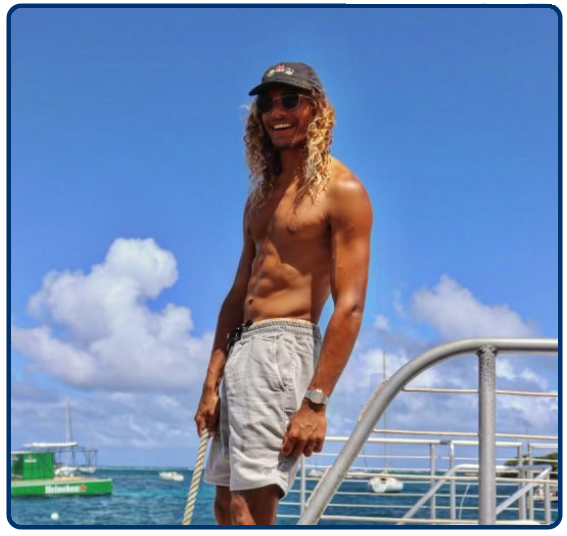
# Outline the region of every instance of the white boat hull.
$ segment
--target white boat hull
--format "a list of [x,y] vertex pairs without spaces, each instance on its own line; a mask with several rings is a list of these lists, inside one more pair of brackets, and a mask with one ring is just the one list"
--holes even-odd
[[168,481],[182,482],[184,479],[183,475],[179,473],[173,472],[160,472],[159,475],[160,479]]
[[375,493],[399,493],[403,491],[403,483],[396,478],[392,477],[377,476],[370,479],[368,485],[369,489]]

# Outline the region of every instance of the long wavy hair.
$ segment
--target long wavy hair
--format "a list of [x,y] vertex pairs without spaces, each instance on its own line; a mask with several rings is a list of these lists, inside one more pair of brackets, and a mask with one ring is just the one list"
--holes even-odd
[[[311,94],[315,113],[313,119],[309,125],[305,144],[302,149],[304,154],[302,178],[295,202],[297,203],[308,194],[314,202],[318,193],[326,188],[330,175],[330,149],[332,142],[332,129],[335,123],[335,110],[324,94],[317,92]],[[269,136],[263,125],[255,100],[251,106],[246,125],[246,130],[244,138],[246,153],[246,160],[250,170],[249,179],[251,183],[250,190],[250,203],[252,207],[257,207],[264,203],[270,195],[277,177],[282,172],[279,152],[273,146]]]

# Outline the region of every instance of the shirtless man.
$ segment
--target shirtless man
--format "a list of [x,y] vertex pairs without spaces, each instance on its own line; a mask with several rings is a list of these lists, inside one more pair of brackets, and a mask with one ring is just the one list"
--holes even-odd
[[[313,68],[301,63],[282,63],[269,68],[250,94],[256,96],[247,122],[245,139],[252,186],[243,217],[243,248],[236,277],[220,311],[214,345],[195,420],[199,437],[206,427],[213,438],[204,480],[216,486],[215,514],[218,525],[274,525],[279,501],[292,486],[300,456],[322,451],[327,426],[326,404],[347,362],[360,329],[367,287],[372,210],[365,188],[346,166],[330,156],[334,111]],[[323,307],[331,293],[335,307],[323,339],[317,326]]]

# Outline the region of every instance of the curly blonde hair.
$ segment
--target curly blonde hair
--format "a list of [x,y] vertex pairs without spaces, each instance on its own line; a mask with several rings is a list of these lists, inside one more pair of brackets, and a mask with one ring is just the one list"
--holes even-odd
[[[309,195],[313,202],[320,191],[326,189],[330,176],[330,149],[332,142],[332,129],[335,123],[335,109],[323,93],[314,92],[312,96],[315,115],[308,127],[307,139],[303,149],[304,155],[302,180],[296,196],[296,203],[300,201],[305,195]],[[251,183],[250,192],[250,206],[258,206],[266,201],[272,190],[277,177],[281,172],[281,165],[279,152],[273,146],[269,136],[263,125],[255,100],[251,106],[246,126],[246,132],[244,138],[246,153],[246,160],[250,170],[249,179]]]

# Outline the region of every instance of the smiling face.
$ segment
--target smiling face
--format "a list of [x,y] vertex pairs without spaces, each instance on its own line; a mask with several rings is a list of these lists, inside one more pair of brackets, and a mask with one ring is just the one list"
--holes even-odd
[[[314,108],[311,101],[308,97],[308,93],[289,86],[281,85],[270,87],[263,95],[276,99],[273,108],[268,112],[263,114],[259,112],[263,125],[271,140],[274,147],[280,150],[285,149],[289,149],[301,146],[305,143],[307,137],[308,127],[314,116]],[[300,93],[299,103],[297,107],[291,110],[284,107],[281,100],[281,96],[291,92]]]

